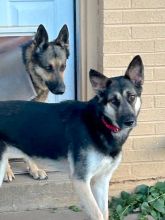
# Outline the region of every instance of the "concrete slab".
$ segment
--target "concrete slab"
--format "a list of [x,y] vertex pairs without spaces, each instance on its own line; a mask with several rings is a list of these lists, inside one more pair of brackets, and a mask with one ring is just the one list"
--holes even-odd
[[[0,220],[19,220],[17,219],[24,220],[46,220],[69,220],[87,220],[88,218],[86,214],[82,211],[78,212],[74,212],[70,210],[67,208],[60,208],[56,210],[53,209],[41,210],[26,211],[18,212],[10,212],[0,213]],[[126,216],[125,220],[138,220],[137,215],[131,215],[127,217]],[[154,219],[149,217],[148,220],[152,220]]]
[[4,213],[0,213],[0,220],[19,220],[17,219],[24,220],[46,220],[44,219],[49,220],[83,220],[87,219],[87,216],[82,212],[74,212],[67,209],[59,209],[55,211],[50,209],[51,210],[40,210],[30,211],[18,212]]
[[0,212],[11,211],[21,211],[39,209],[55,208],[64,207],[72,205],[77,204],[78,200],[73,190],[72,184],[67,174],[60,172],[49,173],[49,179],[40,181],[38,180],[34,180],[28,175],[17,175],[15,180],[11,183],[3,183],[0,189]]

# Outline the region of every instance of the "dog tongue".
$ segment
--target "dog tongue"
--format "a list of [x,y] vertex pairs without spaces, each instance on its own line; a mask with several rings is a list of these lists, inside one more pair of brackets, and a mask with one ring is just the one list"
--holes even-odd
[[105,126],[110,130],[115,133],[118,133],[121,129],[116,126],[114,126],[114,125],[107,122],[106,122],[104,118],[102,118],[102,121]]

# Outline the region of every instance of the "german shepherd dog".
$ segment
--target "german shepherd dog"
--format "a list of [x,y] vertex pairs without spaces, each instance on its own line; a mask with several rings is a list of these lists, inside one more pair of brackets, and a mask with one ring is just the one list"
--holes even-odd
[[[63,94],[65,91],[65,86],[63,76],[64,78],[64,73],[66,66],[66,61],[69,56],[69,34],[68,30],[67,25],[64,25],[60,31],[57,38],[51,42],[48,41],[48,35],[46,30],[42,24],[38,28],[33,40],[22,46],[22,54],[25,67],[27,72],[30,76],[37,95],[34,101],[46,101],[49,91],[55,94]],[[48,177],[44,170],[38,168],[36,164],[30,160],[27,165],[28,165],[29,172],[34,179],[44,179]],[[15,178],[9,163],[8,162],[6,174],[4,180],[4,181],[11,182]],[[21,157],[21,155],[15,155],[16,158]],[[13,158],[14,154],[10,156]]]
[[23,152],[28,161],[29,156],[35,156],[54,160],[62,158],[67,158],[69,162],[71,174],[74,186],[87,213],[92,220],[108,220],[108,198],[109,182],[113,172],[118,166],[121,160],[122,146],[126,140],[130,132],[136,124],[139,111],[140,111],[142,86],[144,78],[143,71],[143,64],[140,56],[136,56],[129,65],[124,76],[109,78],[94,70],[90,70],[90,80],[93,88],[96,94],[94,98],[87,102],[73,101],[67,101],[56,104],[51,104],[35,102],[15,101],[0,102],[0,184],[2,184],[5,172],[9,149],[14,151]]

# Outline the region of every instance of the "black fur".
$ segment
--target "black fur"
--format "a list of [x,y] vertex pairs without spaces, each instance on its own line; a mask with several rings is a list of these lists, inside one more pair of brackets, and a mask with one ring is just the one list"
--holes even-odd
[[[0,139],[22,150],[30,156],[34,156],[47,157],[52,159],[56,159],[60,157],[67,157],[68,150],[74,151],[75,159],[79,157],[80,151],[93,143],[99,151],[110,156],[116,156],[121,149],[116,146],[123,143],[118,143],[119,141],[114,139],[107,129],[103,126],[101,121],[102,107],[98,105],[98,98],[96,97],[88,102],[65,101],[59,104],[49,104],[30,102],[18,101],[0,102]],[[105,138],[105,142],[99,137],[104,134]]]

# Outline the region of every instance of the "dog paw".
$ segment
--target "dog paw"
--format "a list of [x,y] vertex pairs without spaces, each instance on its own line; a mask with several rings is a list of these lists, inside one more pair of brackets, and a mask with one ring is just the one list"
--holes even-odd
[[4,178],[4,182],[13,182],[11,181],[15,179],[15,178],[14,174],[11,168],[9,167],[7,167],[6,173]]
[[36,180],[41,180],[48,179],[48,176],[44,170],[40,169],[34,170],[30,170],[29,168],[29,174]]

